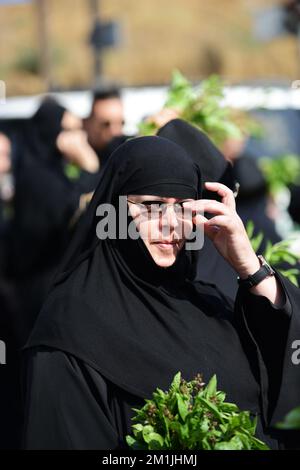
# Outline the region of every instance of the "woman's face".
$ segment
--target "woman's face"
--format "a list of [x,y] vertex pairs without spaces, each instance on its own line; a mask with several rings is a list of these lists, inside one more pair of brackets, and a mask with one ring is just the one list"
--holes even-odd
[[[136,224],[138,231],[155,263],[159,266],[164,267],[169,267],[174,263],[178,254],[184,245],[186,239],[193,229],[192,217],[181,203],[191,201],[193,199],[183,199],[146,195],[128,195],[127,197],[130,214]],[[164,207],[160,204],[167,204]]]

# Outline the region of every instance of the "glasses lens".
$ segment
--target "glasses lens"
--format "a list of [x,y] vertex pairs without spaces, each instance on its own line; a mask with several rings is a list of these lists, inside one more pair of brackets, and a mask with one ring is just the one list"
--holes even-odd
[[184,202],[180,202],[172,204],[164,203],[162,202],[146,201],[142,203],[135,203],[136,206],[138,206],[142,214],[148,213],[152,217],[156,217],[161,216],[166,214],[168,207],[172,207],[173,211],[174,211],[176,216],[182,219],[189,219],[192,217],[192,213],[191,209],[184,206]]

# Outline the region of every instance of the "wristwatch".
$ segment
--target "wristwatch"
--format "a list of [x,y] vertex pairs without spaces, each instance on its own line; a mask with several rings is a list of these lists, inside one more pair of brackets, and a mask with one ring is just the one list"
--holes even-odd
[[258,255],[258,258],[261,266],[260,269],[253,274],[248,276],[246,279],[242,279],[239,277],[237,278],[238,282],[239,285],[245,288],[249,289],[257,285],[263,280],[267,277],[272,276],[276,273],[275,272],[272,268],[266,261],[262,255]]

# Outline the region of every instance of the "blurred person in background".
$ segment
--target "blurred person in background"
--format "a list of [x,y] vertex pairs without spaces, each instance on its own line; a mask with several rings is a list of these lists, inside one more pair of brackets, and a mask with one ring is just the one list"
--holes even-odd
[[299,185],[294,184],[290,186],[290,201],[288,209],[288,211],[293,220],[296,224],[300,225],[300,185]]
[[[7,265],[9,261],[8,254],[8,246],[10,235],[13,212],[14,183],[12,159],[12,144],[10,139],[5,133],[0,133],[0,291],[1,305],[2,307],[4,302],[7,305],[13,303],[13,297],[10,291],[10,287],[5,278],[6,277]],[[2,314],[2,319],[5,317]]]
[[271,212],[270,207],[273,202],[270,198],[268,192],[267,184],[263,175],[256,161],[247,151],[246,145],[248,140],[245,137],[240,139],[236,138],[227,139],[223,144],[221,148],[222,152],[227,160],[232,163],[234,176],[239,184],[239,191],[236,200],[237,212],[246,226],[248,221],[252,220],[254,224],[254,236],[261,232],[264,236],[259,250],[263,252],[269,239],[273,244],[278,242],[282,239],[276,231],[275,222],[269,215]]
[[98,156],[102,166],[106,163],[111,153],[129,137],[123,134],[123,128],[125,123],[124,112],[124,108],[121,97],[121,93],[119,89],[115,87],[109,87],[96,90],[93,95],[93,99],[91,112],[87,119],[84,122],[84,127],[88,135],[88,139],[89,143]]
[[87,135],[82,128],[82,121],[51,98],[46,98],[28,124],[23,154],[18,163],[16,170],[16,186],[12,240],[10,248],[11,256],[10,275],[16,282],[20,306],[19,320],[17,324],[19,341],[21,345],[25,342],[45,297],[53,275],[71,235],[73,225],[90,198],[98,182],[100,165],[96,154],[88,143]]
[[[5,237],[8,229],[9,222],[11,214],[11,204],[14,193],[14,185],[12,173],[12,165],[11,156],[12,148],[11,143],[9,137],[2,133],[0,133],[0,235],[1,239],[0,254],[1,261],[4,254],[3,252],[2,245],[3,237]],[[1,263],[2,266],[2,260]]]
[[0,366],[0,414],[1,418],[0,435],[0,449],[14,449],[19,447],[20,443],[20,432],[22,421],[19,367],[19,358],[14,326],[17,308],[13,283],[9,282],[6,278],[6,274],[7,266],[10,261],[8,255],[8,245],[11,233],[12,208],[14,193],[14,186],[12,156],[12,144],[10,138],[3,133],[0,133],[0,340],[5,346],[5,364]]

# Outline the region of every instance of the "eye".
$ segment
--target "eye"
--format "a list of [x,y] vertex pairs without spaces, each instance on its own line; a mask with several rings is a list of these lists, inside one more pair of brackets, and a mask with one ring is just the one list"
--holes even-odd
[[160,201],[145,201],[141,204],[147,208],[147,210],[156,209],[160,209],[164,206],[164,202]]

